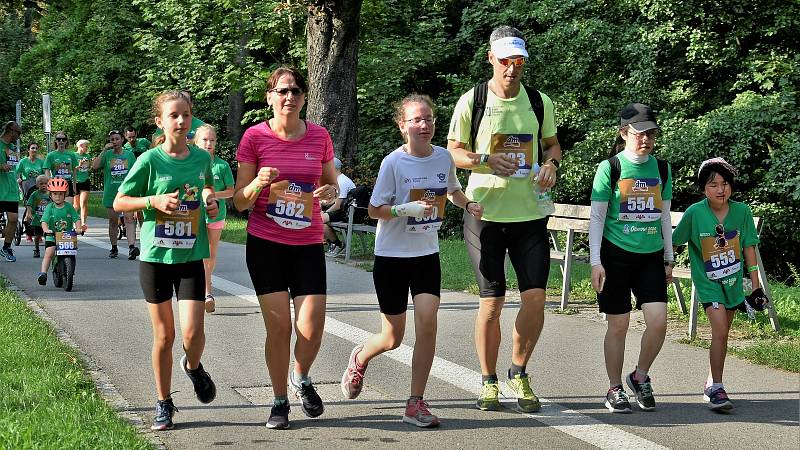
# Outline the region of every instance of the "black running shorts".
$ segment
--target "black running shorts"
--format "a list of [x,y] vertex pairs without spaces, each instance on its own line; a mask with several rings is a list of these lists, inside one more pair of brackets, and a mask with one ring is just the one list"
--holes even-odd
[[625,250],[604,239],[601,245],[601,262],[606,274],[606,278],[603,290],[597,296],[600,312],[608,314],[623,314],[628,313],[632,310],[631,299],[631,292],[636,298],[636,308],[641,309],[641,304],[658,302],[667,303],[667,287],[665,270],[663,260],[663,250],[651,253],[636,253]]
[[204,301],[205,295],[205,273],[202,259],[183,263],[170,264],[141,261],[139,266],[140,282],[145,299],[149,303],[156,304],[171,300],[174,294],[178,300],[189,300]]
[[549,235],[547,229],[547,218],[521,222],[504,223],[479,220],[468,214],[464,213],[464,237],[479,287],[481,298],[502,297],[506,294],[505,257],[507,251],[518,280],[520,293],[531,289],[546,289],[550,265],[550,256]]
[[441,274],[439,253],[415,257],[395,257],[375,256],[373,272],[373,279],[381,313],[388,315],[398,315],[406,312],[408,305],[408,295],[410,290],[412,298],[419,294],[429,294],[440,298]]
[[246,261],[251,280],[257,295],[262,295],[280,292],[289,292],[292,298],[308,295],[325,295],[327,290],[326,279],[326,267],[323,243],[306,245],[291,245],[273,242],[248,234],[246,246]]

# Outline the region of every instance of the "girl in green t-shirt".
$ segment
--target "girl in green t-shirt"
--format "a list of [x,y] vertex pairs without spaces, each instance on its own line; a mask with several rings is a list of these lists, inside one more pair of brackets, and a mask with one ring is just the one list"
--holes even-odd
[[76,195],[73,205],[79,212],[82,222],[87,224],[88,208],[88,198],[91,187],[90,176],[92,168],[92,157],[89,152],[89,141],[85,139],[79,139],[76,144],[76,150],[75,154],[78,162],[76,172]]
[[[723,386],[722,377],[727,348],[728,335],[736,310],[745,310],[745,300],[758,310],[762,310],[768,301],[761,288],[756,253],[756,247],[759,242],[750,208],[745,204],[731,200],[736,169],[720,157],[702,162],[698,172],[698,186],[706,198],[688,207],[673,234],[673,245],[677,246],[688,242],[692,280],[699,299],[708,317],[712,330],[712,338],[709,351],[710,369],[708,378],[704,387],[704,399],[712,410],[728,410],[734,408]],[[748,273],[754,291],[746,299],[743,289],[743,273]]]
[[194,140],[195,144],[208,152],[212,159],[212,170],[215,191],[219,204],[219,212],[216,218],[207,220],[207,229],[209,244],[209,258],[204,259],[206,283],[205,307],[207,314],[215,311],[215,299],[212,294],[211,283],[212,276],[216,263],[217,248],[226,222],[226,204],[224,199],[233,197],[234,183],[232,172],[228,163],[214,154],[217,140],[216,128],[211,125],[205,124],[196,129]]
[[647,411],[655,409],[656,405],[648,372],[661,349],[665,338],[667,319],[667,285],[672,280],[673,255],[671,237],[670,207],[672,195],[669,164],[665,167],[666,177],[662,177],[659,161],[651,155],[660,129],[651,107],[634,102],[621,110],[614,158],[599,163],[592,187],[589,235],[592,286],[596,292],[600,312],[606,314],[608,327],[604,341],[605,366],[610,384],[604,405],[613,413],[631,413],[631,405],[622,383],[626,336],[630,320],[632,292],[636,299],[636,308],[642,310],[646,325],[635,369],[624,378],[640,409]]
[[209,254],[205,223],[207,217],[217,217],[218,207],[213,186],[210,155],[202,150],[187,144],[187,135],[192,118],[192,110],[190,100],[179,91],[170,91],[157,96],[153,105],[155,123],[165,136],[164,143],[144,153],[136,161],[119,188],[112,207],[117,211],[132,212],[144,209],[144,218],[141,233],[140,279],[153,328],[153,345],[152,354],[157,393],[156,414],[151,429],[160,430],[173,428],[172,416],[176,410],[171,395],[172,350],[175,333],[172,301],[173,293],[178,298],[184,354],[179,365],[193,383],[196,396],[201,403],[209,403],[216,397],[216,386],[200,361],[205,344],[204,323],[205,274],[203,261]]
[[[109,253],[109,258],[116,258],[118,254],[117,242],[119,222],[119,211],[113,208],[113,203],[119,187],[130,171],[136,159],[132,152],[123,148],[125,140],[120,130],[111,130],[108,134],[108,142],[102,152],[92,160],[92,170],[103,170],[103,195],[102,204],[107,209],[108,225],[108,233],[111,244],[111,249]],[[141,253],[136,244],[135,212],[123,212],[123,218],[125,225],[126,239],[129,247],[128,260],[134,260]]]

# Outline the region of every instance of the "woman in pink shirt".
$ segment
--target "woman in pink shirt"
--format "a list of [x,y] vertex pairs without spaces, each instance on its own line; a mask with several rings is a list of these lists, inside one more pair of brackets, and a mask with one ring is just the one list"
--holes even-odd
[[334,153],[331,139],[325,128],[299,118],[308,89],[303,76],[293,68],[281,67],[273,72],[267,82],[266,102],[274,112],[274,117],[247,130],[241,140],[237,154],[239,164],[233,202],[238,210],[251,209],[247,229],[246,262],[259,301],[267,332],[265,348],[266,362],[275,398],[267,424],[267,428],[284,429],[289,428],[286,368],[289,364],[292,325],[289,301],[291,296],[295,309],[295,326],[298,336],[295,352],[295,364],[289,380],[295,395],[301,399],[303,412],[311,418],[323,414],[324,407],[308,375],[321,344],[325,319],[326,301],[326,272],[319,200],[334,200],[338,193],[333,159]]

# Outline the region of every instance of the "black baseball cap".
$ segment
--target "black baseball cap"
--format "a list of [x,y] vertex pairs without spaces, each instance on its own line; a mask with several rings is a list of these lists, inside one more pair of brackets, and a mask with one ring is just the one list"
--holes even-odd
[[639,103],[631,103],[620,111],[620,127],[630,126],[637,132],[642,132],[653,129],[660,129],[656,121],[655,115],[649,106]]

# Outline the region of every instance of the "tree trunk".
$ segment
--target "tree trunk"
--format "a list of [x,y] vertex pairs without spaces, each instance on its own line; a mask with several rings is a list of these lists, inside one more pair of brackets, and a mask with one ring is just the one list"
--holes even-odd
[[331,135],[336,153],[351,168],[356,154],[358,131],[358,108],[356,96],[356,78],[358,47],[360,28],[360,11],[363,0],[315,0],[309,6],[306,32],[307,40],[309,91],[307,98],[307,119],[326,127]]

